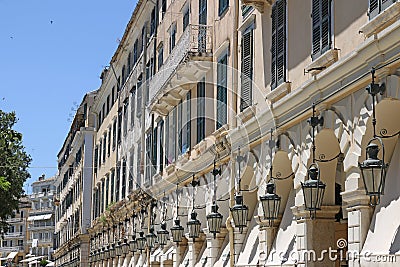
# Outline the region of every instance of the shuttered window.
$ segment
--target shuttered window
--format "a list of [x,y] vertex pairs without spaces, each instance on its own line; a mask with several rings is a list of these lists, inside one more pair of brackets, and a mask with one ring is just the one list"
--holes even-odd
[[369,0],[369,10],[368,15],[369,13],[369,18],[371,19],[376,16],[391,5],[395,2],[397,1],[395,0]]
[[191,95],[190,90],[187,94],[186,99],[187,100],[182,103],[182,110],[181,115],[182,113],[182,119],[181,148],[181,153],[183,153],[187,152],[190,148],[191,126],[190,128],[191,108],[190,102],[191,100]]
[[122,194],[121,198],[124,199],[126,196],[126,161],[127,160],[123,159],[122,166],[122,185],[121,196]]
[[129,187],[129,192],[130,194],[133,190],[133,168],[134,156],[134,152],[132,151],[131,150],[130,155],[128,167]]
[[148,133],[146,137],[146,160],[145,158],[146,164],[145,179],[145,183],[146,185],[150,185],[151,173],[151,150],[152,146],[151,137],[151,133]]
[[141,180],[142,182],[141,175],[141,163],[142,165],[141,156],[141,143],[140,141],[137,145],[137,152],[136,169],[136,173],[137,173],[136,177],[137,185],[140,186],[142,185]]
[[159,172],[161,173],[163,172],[164,156],[165,158],[164,147],[164,121],[160,121],[159,126],[160,144],[160,151],[159,168]]
[[252,24],[247,30],[242,33],[241,46],[241,97],[240,110],[242,111],[248,107],[252,105],[252,90],[253,68],[253,28]]
[[142,89],[143,91],[142,84],[142,75],[140,75],[138,80],[137,83],[137,106],[136,104],[137,109],[136,114],[139,119],[141,117],[142,109]]
[[205,80],[203,77],[203,80],[198,83],[197,84],[197,144],[205,138]]
[[110,182],[109,177],[110,176],[106,175],[106,182],[105,197],[105,207],[107,208],[109,204],[109,186]]
[[186,29],[189,24],[189,7],[187,7],[184,12],[183,19],[183,32]]
[[317,58],[325,52],[331,48],[331,0],[312,0],[312,58],[313,60]]
[[167,115],[165,121],[165,142],[164,147],[165,145],[165,166],[168,166],[169,164],[168,156],[169,154],[169,115]]
[[134,115],[135,117],[135,98],[136,88],[133,88],[132,92],[131,93],[131,99],[130,104],[131,114],[130,116],[131,128],[133,131],[133,128],[135,120]]
[[220,17],[228,7],[228,2],[230,1],[226,0],[219,0],[219,11],[218,13]]
[[115,193],[115,173],[114,168],[112,171],[111,169],[110,181],[111,185],[110,192],[110,199],[111,203],[115,201],[114,195]]
[[223,125],[227,123],[227,54],[226,54],[220,58],[218,62],[217,71],[217,114],[216,129],[218,129]]
[[286,0],[277,0],[272,9],[272,33],[271,56],[271,88],[273,89],[285,81],[286,77]]
[[122,112],[121,107],[118,112],[118,125],[117,138],[117,142],[119,145],[121,141],[122,125]]
[[117,124],[117,120],[114,120],[113,123],[113,136],[112,145],[112,149],[114,152],[116,145],[116,136]]
[[120,163],[121,162],[117,163],[116,174],[115,192],[115,200],[117,203],[120,199],[120,181],[121,177],[120,174],[121,176],[120,169],[121,169],[120,167]]
[[163,46],[162,44],[158,51],[158,71],[160,70],[163,64],[164,59],[163,58],[163,54],[164,54],[163,50]]

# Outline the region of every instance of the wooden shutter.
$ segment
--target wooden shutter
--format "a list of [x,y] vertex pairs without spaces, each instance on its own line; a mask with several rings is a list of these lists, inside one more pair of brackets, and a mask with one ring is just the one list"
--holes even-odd
[[312,60],[318,57],[325,52],[331,48],[331,7],[330,9],[331,4],[331,0],[313,0],[312,4],[312,16],[313,30],[312,39],[313,37],[312,44]]
[[207,0],[199,0],[199,24],[202,25],[206,25],[207,23]]
[[382,10],[385,10],[387,8],[395,2],[397,1],[395,0],[381,0],[382,2]]
[[197,143],[198,143],[205,138],[205,81],[203,77],[203,80],[198,83],[197,84]]
[[242,111],[246,108],[252,104],[252,89],[253,67],[253,29],[251,25],[251,28],[242,34],[241,47],[241,99],[240,110]]
[[369,0],[369,17],[370,19],[374,17],[378,14],[379,14],[380,9],[379,6],[379,0]]
[[286,78],[286,0],[278,0],[273,7],[272,12],[272,35],[271,58],[271,88],[274,89],[280,84],[284,82]]
[[227,123],[227,55],[225,55],[219,60],[217,68],[217,114],[216,129],[218,129],[223,125]]
[[191,94],[190,90],[187,94],[186,98],[187,104],[186,117],[187,115],[186,128],[186,135],[187,133],[186,140],[186,146],[188,151],[191,147]]
[[141,76],[140,76],[137,82],[137,97],[136,114],[139,119],[141,117],[142,109],[142,89],[143,89],[141,85],[142,85],[142,80]]

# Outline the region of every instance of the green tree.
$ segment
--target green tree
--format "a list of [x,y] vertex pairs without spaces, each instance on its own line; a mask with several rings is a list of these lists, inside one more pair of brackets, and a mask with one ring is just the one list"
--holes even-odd
[[7,217],[12,215],[14,210],[18,209],[19,200],[24,193],[23,186],[24,182],[30,177],[28,170],[29,165],[31,161],[31,157],[25,152],[25,148],[22,144],[22,134],[12,129],[18,120],[14,112],[8,113],[0,110],[0,230],[6,232],[8,227],[6,221]]
[[42,259],[39,264],[40,264],[40,266],[44,267],[50,262],[46,261],[48,260]]

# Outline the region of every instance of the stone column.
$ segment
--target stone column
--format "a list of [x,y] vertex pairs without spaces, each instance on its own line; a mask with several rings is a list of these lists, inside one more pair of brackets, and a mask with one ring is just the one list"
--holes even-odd
[[80,261],[79,265],[80,267],[84,267],[89,266],[90,240],[90,236],[87,234],[83,235],[80,235]]
[[279,225],[280,225],[280,220],[275,220],[273,226],[269,226],[268,221],[260,219],[256,221],[258,223],[260,228],[259,235],[259,253],[260,253],[259,257],[260,265],[262,265],[266,264],[269,255],[272,249],[273,243],[275,239]]
[[190,258],[189,266],[190,266],[194,267],[196,264],[198,260],[198,258],[204,242],[205,240],[205,235],[202,233],[200,233],[200,237],[194,240],[190,238],[189,239],[187,234],[186,236],[187,236],[189,248]]
[[132,258],[132,254],[130,253],[128,253],[124,258],[123,265],[121,266],[126,267],[128,267],[130,262]]
[[244,229],[243,227],[242,233],[240,232],[238,228],[234,228],[234,254],[235,264],[238,261],[241,249],[242,249],[243,245],[246,235],[248,228],[249,227],[245,227]]
[[207,263],[211,266],[212,266],[217,262],[219,253],[220,253],[221,247],[228,232],[226,228],[221,228],[219,233],[215,236],[217,237],[215,239],[212,233],[206,233],[207,249],[208,250]]
[[[299,207],[295,206],[292,209],[297,221],[297,238],[296,242],[298,254],[298,267],[335,267],[335,261],[329,257],[329,250],[335,250],[337,246],[335,238],[335,215],[339,212],[340,206],[323,206],[319,212],[318,210],[315,219],[310,219],[310,213],[303,208],[305,207]],[[294,255],[284,255],[289,257]],[[333,256],[337,254],[332,254]]]
[[185,252],[188,246],[188,240],[185,238],[182,239],[182,240],[176,248],[176,252],[175,256],[174,265],[175,267],[179,267],[183,259],[184,252]]

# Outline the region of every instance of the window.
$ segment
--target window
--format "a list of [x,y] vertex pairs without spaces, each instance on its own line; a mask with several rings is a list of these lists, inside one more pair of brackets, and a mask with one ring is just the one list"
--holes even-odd
[[135,40],[133,50],[133,66],[135,65],[138,59],[138,40]]
[[109,128],[108,131],[108,141],[107,146],[108,144],[107,150],[107,154],[108,158],[110,156],[111,144],[111,128]]
[[132,150],[130,153],[129,165],[128,166],[129,188],[129,192],[132,192],[133,190],[133,169],[134,157],[134,153]]
[[115,119],[113,122],[113,136],[112,145],[112,149],[114,152],[116,145],[116,134],[117,122]]
[[110,95],[108,95],[107,98],[107,107],[106,112],[107,110],[107,116],[109,114],[110,108]]
[[160,144],[160,151],[159,168],[159,172],[161,173],[163,172],[164,156],[165,158],[164,149],[164,120],[160,121],[159,126]]
[[286,77],[286,13],[286,0],[277,0],[272,9],[272,35],[271,58],[271,88],[273,89],[285,81]]
[[312,3],[312,58],[313,60],[317,58],[325,52],[331,48],[331,0],[313,0]]
[[158,72],[161,68],[161,67],[163,64],[164,59],[163,58],[163,43],[158,50]]
[[217,71],[217,104],[216,129],[218,129],[223,125],[227,123],[227,54],[225,54],[218,60]]
[[123,200],[126,196],[126,166],[127,168],[126,164],[126,160],[124,159],[123,158],[122,165],[122,188],[121,193],[122,195],[121,197]]
[[369,10],[368,14],[370,19],[374,18],[376,16],[391,5],[395,2],[397,1],[393,0],[369,0]]
[[111,170],[110,181],[111,186],[110,193],[110,201],[113,202],[115,201],[114,197],[115,189],[114,184],[115,186],[115,173],[114,169]]
[[121,180],[120,182],[121,176],[121,172],[120,163],[121,162],[117,163],[116,174],[115,191],[115,200],[117,203],[120,199],[120,186]]
[[97,129],[99,129],[102,123],[102,113],[100,110],[98,117],[98,125]]
[[94,155],[94,171],[95,175],[97,173],[98,161],[98,145],[96,145]]
[[202,82],[197,83],[197,144],[205,138],[205,79],[203,78]]
[[136,89],[134,87],[131,93],[130,110],[131,108],[131,128],[133,129],[135,118],[134,119],[135,109],[135,93]]
[[103,136],[103,141],[104,139],[103,144],[103,150],[102,155],[103,157],[102,160],[104,164],[106,157],[106,151],[107,143],[106,145],[107,141],[107,135],[106,132]]
[[142,75],[140,75],[138,79],[136,89],[137,87],[137,103],[136,107],[137,107],[136,115],[139,119],[141,117],[142,109],[141,111],[142,103]]
[[132,56],[132,52],[131,51],[128,55],[127,60],[127,75],[128,77],[131,71],[133,66],[132,67],[131,60]]
[[101,167],[102,159],[102,151],[103,147],[102,145],[103,143],[101,138],[100,140],[99,147],[99,151],[98,164],[99,168]]
[[253,9],[253,7],[249,5],[242,5],[241,7],[242,17],[244,17],[248,15]]
[[122,84],[120,84],[121,88],[123,86],[126,80],[126,69],[125,64],[122,68],[122,74],[121,72],[122,80]]
[[254,40],[253,33],[253,29],[254,25],[251,25],[242,33],[241,46],[241,95],[240,110],[242,111],[248,107],[252,105],[252,97],[253,63],[253,44]]
[[112,88],[111,97],[111,101],[113,105],[115,102],[115,87]]
[[190,134],[191,129],[190,125],[191,115],[191,103],[190,105],[191,97],[191,92],[189,91],[186,96],[186,100],[182,103],[182,108],[180,113],[182,117],[181,127],[180,131],[180,149],[182,154],[187,152],[190,148],[190,144],[191,132]]
[[156,25],[156,14],[155,16],[156,11],[154,7],[151,13],[150,29],[150,36],[151,36],[155,33]]
[[226,9],[227,11],[228,6],[228,2],[230,1],[226,0],[219,0],[219,16],[221,16],[225,11]]
[[183,14],[183,32],[186,29],[189,24],[189,6],[187,6],[184,11]]
[[121,135],[122,131],[121,133],[122,127],[121,129],[122,119],[122,111],[123,110],[119,109],[118,114],[118,126],[117,139],[117,143],[120,144],[121,140]]
[[126,98],[124,102],[123,111],[124,115],[123,113],[123,135],[126,136],[127,132],[128,116],[128,112],[129,98]]
[[167,6],[167,0],[161,0],[161,6],[162,18],[164,18],[166,12]]
[[167,115],[165,119],[165,140],[167,140],[169,140],[164,142],[165,151],[165,166],[168,166],[169,164],[169,157],[168,159],[169,153],[169,142],[167,142],[170,140],[169,137],[170,130],[169,127],[170,127],[169,122],[169,115]]
[[170,29],[170,36],[169,45],[170,43],[169,52],[171,53],[175,46],[176,42],[176,26],[177,25],[173,24]]
[[141,186],[141,163],[142,165],[141,156],[141,145],[140,141],[137,145],[137,158],[136,162],[137,166],[136,164],[137,169],[136,167],[137,177],[137,182],[138,186]]
[[152,174],[154,174],[154,170],[156,169],[157,163],[157,138],[158,128],[159,127],[155,126],[153,131],[152,140]]
[[150,185],[151,175],[151,163],[152,145],[152,132],[151,132],[147,134],[146,139],[146,157],[145,161],[146,163],[145,182],[146,185]]

